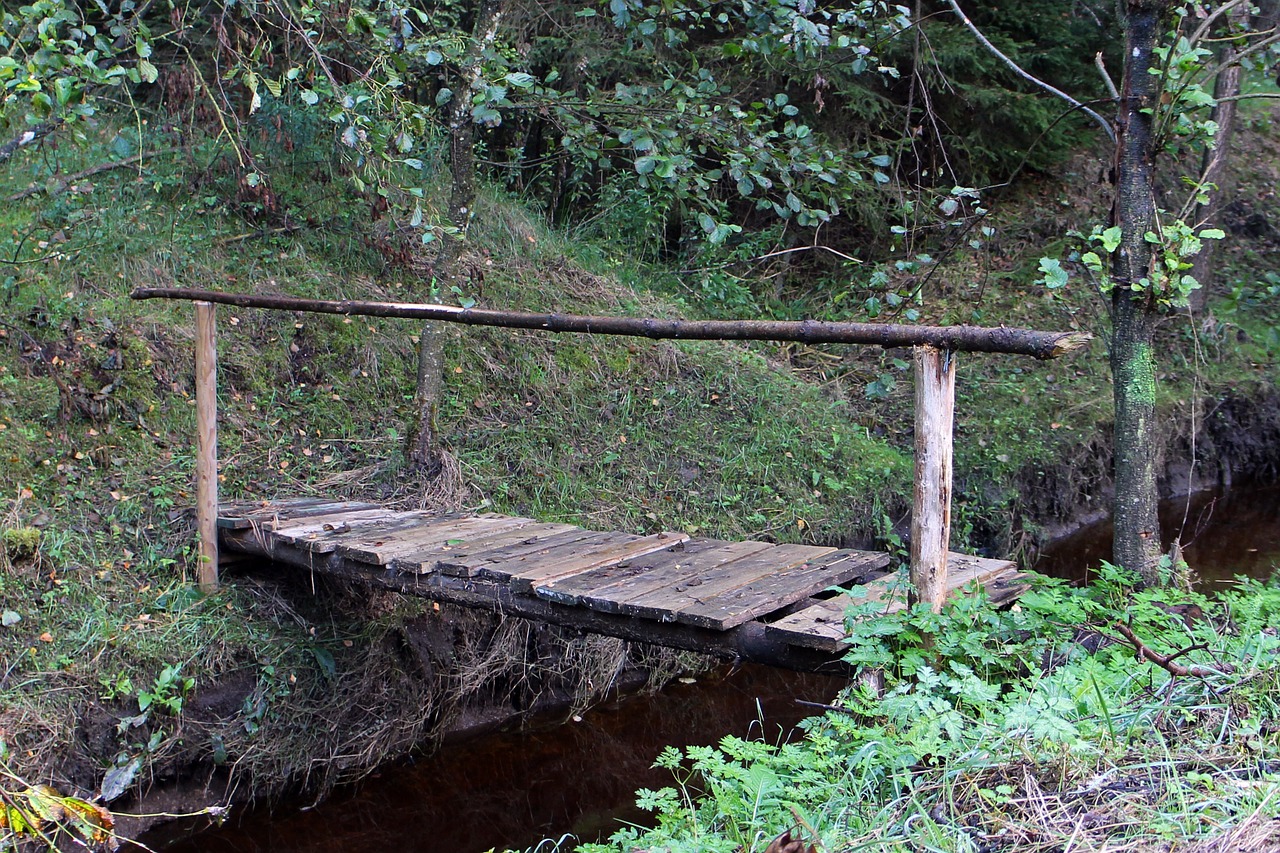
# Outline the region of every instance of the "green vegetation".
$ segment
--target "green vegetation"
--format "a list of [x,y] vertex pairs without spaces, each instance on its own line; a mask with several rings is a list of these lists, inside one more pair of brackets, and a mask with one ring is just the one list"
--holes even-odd
[[998,611],[977,594],[955,602],[940,617],[920,607],[883,617],[872,604],[853,608],[851,661],[883,670],[884,694],[850,686],[838,701],[841,709],[810,721],[803,741],[777,746],[727,737],[718,746],[665,750],[656,763],[673,771],[673,786],[640,792],[638,803],[656,814],[656,828],[620,830],[609,843],[583,845],[583,853],[638,850],[709,851],[760,850],[784,830],[821,850],[1055,850],[1064,848],[1150,850],[1272,849],[1277,841],[1276,813],[1280,813],[1280,737],[1276,729],[1280,641],[1274,628],[1280,588],[1250,582],[1213,601],[1197,594],[1134,589],[1135,577],[1106,566],[1098,582],[1089,589],[1069,589],[1059,582],[1042,581],[1010,611]]
[[[0,20],[5,123],[0,228],[0,727],[11,794],[45,784],[114,801],[156,782],[213,774],[221,792],[267,794],[359,776],[483,703],[524,710],[557,689],[587,703],[618,667],[587,640],[541,634],[524,625],[252,572],[207,598],[192,589],[192,322],[189,306],[128,300],[134,285],[164,285],[627,315],[806,317],[1086,330],[1098,337],[1090,354],[1050,366],[1002,357],[960,359],[954,546],[1024,555],[1043,530],[1104,507],[1111,482],[1107,305],[1086,287],[1062,287],[1068,268],[1086,273],[1105,261],[1073,244],[1111,205],[1096,186],[1110,162],[948,18],[930,15],[902,34],[902,8],[862,2],[833,24],[803,3],[765,4],[766,14],[621,0],[602,6],[447,2],[429,19],[389,5],[313,2],[275,18],[277,4],[216,4],[220,28],[202,29],[182,4],[143,4],[82,21],[67,3],[43,0]],[[906,353],[802,346],[676,344],[483,330],[446,331],[438,431],[448,462],[429,475],[403,459],[415,412],[416,329],[395,322],[219,309],[222,494],[227,500],[313,495],[495,510],[641,533],[668,527],[710,536],[900,546],[911,462],[911,391]],[[851,715],[816,723],[810,743],[778,750],[737,742],[692,756],[705,780],[724,780],[724,802],[654,795],[665,839],[752,847],[801,815],[822,838],[859,843],[865,822],[961,847],[959,815],[977,815],[975,833],[1022,832],[1040,808],[1064,808],[1062,792],[1140,778],[1168,819],[1149,813],[1167,838],[1208,834],[1189,820],[1235,821],[1261,789],[1235,773],[1248,749],[1271,750],[1270,670],[1240,627],[1263,612],[1240,598],[1210,605],[1185,641],[1141,598],[1133,629],[1156,649],[1200,643],[1239,670],[1207,679],[1126,679],[1119,646],[1042,671],[1039,655],[1084,624],[1114,633],[1120,580],[1088,592],[1045,589],[1014,615],[966,605],[941,624],[918,615],[863,624],[853,655],[898,656],[888,700],[872,708],[850,695]],[[1279,150],[1270,109],[1243,104],[1208,313],[1170,316],[1154,329],[1156,444],[1207,479],[1274,470],[1280,278],[1273,271]],[[974,11],[986,34],[1036,73],[1090,89],[1112,4],[1080,3],[1065,11],[1027,0]],[[477,196],[458,220],[448,198],[460,181],[448,116],[466,118]],[[1160,250],[1179,298],[1191,241],[1219,234],[1189,227]],[[818,790],[843,786],[884,812],[845,814]],[[686,662],[631,649],[631,662],[662,673]],[[489,41],[470,36],[483,8],[504,15]],[[1081,246],[1110,253],[1115,236],[1103,229]],[[1030,165],[1017,184],[980,191]],[[458,251],[443,279],[440,244]]]

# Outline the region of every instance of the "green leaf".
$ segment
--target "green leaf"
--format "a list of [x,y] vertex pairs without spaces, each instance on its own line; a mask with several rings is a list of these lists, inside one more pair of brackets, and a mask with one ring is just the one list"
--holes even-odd
[[326,679],[331,679],[335,677],[336,673],[336,664],[332,654],[326,649],[319,647],[313,647],[312,652],[315,659]]
[[644,156],[636,159],[634,166],[637,173],[643,175],[652,173],[656,167],[657,163],[657,158],[653,156]]
[[1201,239],[1224,239],[1226,235],[1222,229],[1216,228],[1209,228],[1199,232],[1198,237]]
[[142,756],[135,755],[122,765],[117,765],[107,772],[100,787],[100,797],[105,802],[109,802],[121,796],[132,784],[142,766]]
[[1042,274],[1040,281],[1047,287],[1051,289],[1057,289],[1066,285],[1068,281],[1068,274],[1058,259],[1048,258],[1041,258],[1039,262],[1039,269]]
[[511,85],[521,89],[528,89],[533,87],[537,80],[530,74],[523,72],[513,72],[506,75],[505,79]]
[[1122,240],[1122,229],[1118,226],[1112,226],[1102,232],[1101,237],[1102,244],[1104,251],[1108,254],[1113,253],[1119,246]]

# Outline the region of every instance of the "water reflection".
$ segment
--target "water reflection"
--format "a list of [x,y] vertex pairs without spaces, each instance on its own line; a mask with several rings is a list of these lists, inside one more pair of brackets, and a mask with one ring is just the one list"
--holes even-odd
[[[1280,487],[1236,491],[1226,495],[1207,493],[1163,502],[1160,508],[1162,530],[1167,538],[1166,550],[1175,536],[1180,539],[1185,559],[1197,575],[1201,588],[1209,592],[1230,584],[1238,574],[1260,579],[1269,578],[1280,563]],[[1088,527],[1055,543],[1042,554],[1035,568],[1045,574],[1077,580],[1087,577],[1088,570],[1111,558],[1112,523],[1108,520]]]
[[592,710],[582,720],[547,730],[495,734],[449,746],[409,766],[391,768],[353,790],[343,791],[310,812],[281,808],[275,815],[249,813],[213,830],[166,848],[171,853],[356,853],[393,850],[420,853],[472,853],[508,846],[520,849],[569,832],[586,841],[608,836],[626,820],[644,820],[645,814],[631,807],[636,788],[669,785],[670,773],[650,767],[664,745],[713,744],[726,734],[752,735],[776,742],[788,736],[796,722],[814,713],[794,700],[828,703],[845,681],[753,665],[717,672],[693,685],[674,683],[654,697],[638,697]]

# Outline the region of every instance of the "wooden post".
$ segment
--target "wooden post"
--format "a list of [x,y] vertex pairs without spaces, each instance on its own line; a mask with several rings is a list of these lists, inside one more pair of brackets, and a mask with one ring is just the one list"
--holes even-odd
[[197,438],[196,485],[197,518],[200,541],[198,582],[201,590],[208,594],[218,589],[218,547],[217,536],[218,490],[216,408],[216,361],[215,306],[210,302],[196,301],[195,305],[196,315],[196,337],[195,366]]
[[946,593],[951,499],[955,361],[957,353],[928,346],[916,346],[914,351],[915,399],[915,468],[913,512],[911,526],[911,555],[910,578],[916,601],[928,602],[934,611],[939,613]]

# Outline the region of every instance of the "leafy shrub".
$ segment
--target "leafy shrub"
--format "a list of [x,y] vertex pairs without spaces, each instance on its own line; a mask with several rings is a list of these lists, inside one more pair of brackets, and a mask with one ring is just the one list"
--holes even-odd
[[[666,749],[657,761],[677,777],[674,786],[640,793],[639,804],[657,813],[654,829],[627,828],[591,850],[754,850],[787,828],[820,842],[824,849],[910,844],[946,849],[1025,849],[1025,845],[1062,843],[1074,832],[1102,838],[1186,839],[1237,828],[1280,812],[1277,725],[1279,587],[1248,582],[1217,599],[1169,590],[1136,591],[1131,576],[1105,565],[1100,582],[1084,590],[1040,579],[1011,610],[996,609],[980,592],[954,600],[940,616],[920,606],[889,615],[872,615],[873,604],[851,608],[850,663],[883,668],[884,694],[853,685],[840,697],[842,711],[809,721],[803,741],[777,746],[726,737],[717,748]],[[1142,657],[1138,643],[1169,666]]]

